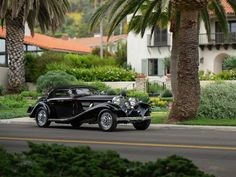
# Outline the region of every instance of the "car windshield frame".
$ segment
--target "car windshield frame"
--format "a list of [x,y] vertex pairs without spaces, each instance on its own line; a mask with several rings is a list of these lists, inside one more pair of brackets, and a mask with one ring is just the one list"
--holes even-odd
[[82,87],[78,87],[80,88],[76,88],[72,89],[72,92],[73,96],[77,97],[84,96],[101,95],[99,94],[101,93],[97,90],[92,88]]

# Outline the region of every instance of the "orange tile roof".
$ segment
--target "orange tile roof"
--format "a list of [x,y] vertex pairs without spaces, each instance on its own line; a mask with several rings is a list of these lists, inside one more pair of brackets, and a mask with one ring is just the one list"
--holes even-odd
[[228,4],[227,0],[222,0],[222,3],[225,9],[227,14],[234,14],[234,12],[230,5]]
[[[41,48],[50,50],[59,51],[73,52],[80,53],[91,53],[91,48],[87,47],[87,46],[77,42],[73,41],[67,41],[60,39],[56,38],[41,34],[35,33],[34,37],[29,36],[25,36],[24,41],[24,43],[30,45],[37,46]],[[5,38],[6,36],[6,30],[1,28],[0,31],[0,36],[1,38]]]
[[[89,37],[87,38],[81,38],[75,39],[71,39],[68,41],[72,41],[80,43],[92,48],[96,47],[100,45],[100,42],[101,38],[99,37]],[[111,44],[121,39],[127,39],[127,35],[125,34],[121,35],[119,35],[111,36],[109,40],[110,41],[107,41],[108,37],[106,36],[103,37],[103,44],[106,45]]]

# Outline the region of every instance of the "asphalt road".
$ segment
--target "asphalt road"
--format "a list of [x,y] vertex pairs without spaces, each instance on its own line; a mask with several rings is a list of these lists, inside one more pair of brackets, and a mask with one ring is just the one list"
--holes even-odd
[[193,160],[195,164],[205,171],[218,177],[236,177],[236,139],[235,135],[236,131],[229,130],[225,130],[193,128],[158,128],[152,127],[145,131],[136,131],[130,126],[119,126],[115,132],[108,133],[100,131],[96,126],[92,126],[86,125],[77,130],[65,125],[54,125],[49,128],[39,128],[34,125],[36,124],[23,124],[19,125],[13,124],[0,124],[0,145],[6,148],[10,152],[19,152],[27,150],[27,141],[51,143],[60,143],[72,146],[77,146],[86,145],[98,150],[114,150],[120,153],[122,157],[125,157],[131,160],[148,161],[152,161],[175,154],[183,156]]

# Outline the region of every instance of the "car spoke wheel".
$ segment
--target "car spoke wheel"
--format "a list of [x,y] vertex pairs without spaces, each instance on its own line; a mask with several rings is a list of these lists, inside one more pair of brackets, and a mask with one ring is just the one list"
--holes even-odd
[[109,110],[105,110],[101,112],[99,118],[99,126],[101,130],[106,131],[113,131],[116,127],[117,125],[116,114],[113,113]]
[[36,122],[39,127],[48,127],[50,125],[50,121],[48,121],[48,115],[46,110],[44,109],[39,109],[36,115]]

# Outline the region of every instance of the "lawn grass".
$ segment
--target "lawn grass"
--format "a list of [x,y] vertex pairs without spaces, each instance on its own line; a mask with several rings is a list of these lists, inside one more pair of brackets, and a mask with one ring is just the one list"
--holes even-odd
[[33,104],[34,104],[36,100],[29,98],[25,98],[18,95],[7,95],[3,97],[0,97],[0,119],[6,119],[15,118],[24,117],[28,116],[27,111],[28,107]]
[[14,118],[27,117],[28,115],[27,111],[28,107],[27,108],[25,107],[23,108],[7,109],[0,109],[0,119],[9,119]]
[[[213,119],[201,118],[197,118],[195,119],[181,122],[177,122],[176,124],[181,125],[203,125],[208,126],[206,125],[213,126],[236,126],[236,119],[226,119],[228,118],[220,119]],[[154,112],[151,114],[152,118],[152,123],[155,124],[163,124],[167,123],[168,117],[168,112]]]
[[210,119],[202,118],[198,118],[196,119],[187,121],[179,122],[176,124],[189,125],[202,125],[217,126],[236,126],[236,119]]
[[167,121],[168,116],[168,112],[153,112],[152,114],[151,112],[152,122],[154,124],[165,124]]

